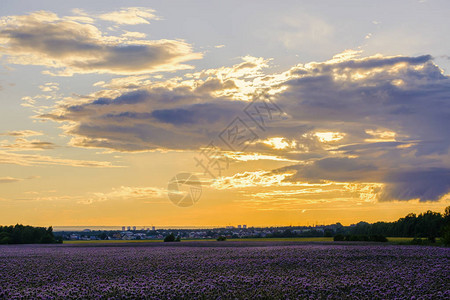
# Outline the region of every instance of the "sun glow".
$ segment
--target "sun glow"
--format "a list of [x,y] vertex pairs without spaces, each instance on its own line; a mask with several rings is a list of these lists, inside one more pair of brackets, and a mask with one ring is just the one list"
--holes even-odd
[[288,142],[290,141],[282,137],[273,137],[275,138],[270,138],[262,142],[267,145],[268,145],[274,149],[279,150],[285,149],[288,148],[295,148],[297,144],[296,141],[294,141]]
[[396,133],[392,131],[386,130],[376,129],[378,130],[365,130],[366,134],[373,136],[371,137],[373,138],[365,139],[366,142],[391,142],[396,141],[395,136],[396,138]]
[[345,134],[344,133],[336,132],[316,132],[315,134],[319,141],[323,143],[336,142],[343,139],[345,136]]

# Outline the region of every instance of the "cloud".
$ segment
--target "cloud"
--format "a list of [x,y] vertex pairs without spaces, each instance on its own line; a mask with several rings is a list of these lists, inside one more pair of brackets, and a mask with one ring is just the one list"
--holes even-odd
[[11,131],[0,133],[0,136],[4,136],[15,137],[15,141],[11,142],[7,140],[0,141],[0,147],[5,149],[18,151],[29,150],[44,150],[53,149],[57,147],[54,143],[50,142],[43,141],[36,139],[29,140],[28,137],[44,135],[42,134],[44,133],[31,130],[19,130],[17,131]]
[[[74,137],[72,145],[83,147],[93,147],[108,148],[119,151],[141,151],[161,149],[175,149],[179,150],[196,149],[206,145],[222,131],[236,115],[242,114],[248,104],[247,100],[255,90],[266,88],[280,80],[275,76],[262,80],[265,75],[260,71],[267,66],[268,60],[252,57],[242,57],[243,62],[230,67],[224,67],[186,74],[184,78],[177,78],[164,81],[153,81],[147,76],[132,76],[114,79],[107,83],[102,81],[94,84],[108,89],[78,100],[63,103],[50,112],[39,117],[60,122],[70,122],[66,132]],[[250,119],[243,114],[242,118]]]
[[123,200],[145,200],[149,201],[150,200],[166,198],[167,194],[167,190],[162,188],[152,187],[138,187],[122,186],[118,188],[113,188],[112,192],[104,193],[99,193],[101,192],[94,193],[95,198],[90,200],[94,202],[122,199]]
[[[8,57],[10,63],[26,65],[40,65],[52,69],[56,69],[56,73],[47,69],[46,74],[54,75],[69,76],[75,73],[100,73],[133,74],[172,71],[192,68],[183,62],[202,58],[202,54],[193,52],[190,44],[180,40],[150,40],[136,39],[135,36],[117,37],[104,35],[98,28],[91,24],[86,24],[62,18],[53,13],[45,11],[40,11],[26,15],[4,17],[0,19],[0,51]],[[130,23],[132,18],[123,18]],[[127,13],[132,14],[132,10]]]
[[111,162],[103,161],[97,161],[77,160],[54,157],[42,155],[32,154],[21,154],[5,151],[0,151],[0,164],[11,164],[25,166],[48,165],[73,166],[71,167],[92,167],[107,168],[116,167]]
[[10,177],[0,177],[0,183],[11,183],[16,182],[24,180],[22,179]]
[[291,72],[297,72],[300,76],[288,82],[289,87],[277,99],[283,105],[283,109],[302,122],[317,129],[335,131],[345,134],[334,146],[323,146],[327,153],[316,151],[322,155],[305,165],[297,165],[281,169],[280,172],[296,169],[296,174],[288,179],[293,180],[325,180],[358,182],[365,181],[372,181],[384,183],[383,191],[377,195],[380,200],[410,200],[431,201],[438,200],[449,191],[449,176],[450,166],[447,158],[450,144],[450,134],[445,128],[450,128],[450,103],[447,96],[450,91],[450,80],[432,61],[430,56],[408,57],[383,57],[379,55],[373,57],[358,59],[339,58],[323,63],[312,63],[294,68]]
[[431,168],[431,169],[394,172],[391,173],[385,178],[386,186],[379,198],[381,201],[418,199],[421,201],[433,200],[432,201],[440,200],[441,197],[448,193],[450,189],[450,168]]
[[[31,191],[24,193],[33,196],[28,198],[14,199],[14,201],[20,200],[23,201],[38,201],[40,202],[53,201],[57,202],[68,201],[82,205],[89,205],[100,202],[111,201],[139,201],[143,203],[157,204],[155,203],[164,204],[170,204],[170,202],[167,198],[167,190],[159,187],[145,187],[121,186],[113,189],[108,192],[89,192],[83,195],[47,195],[50,193],[58,193],[54,190],[42,191]],[[1,178],[0,179],[0,183],[2,183]],[[6,201],[13,201],[4,199]]]
[[[248,153],[257,154],[261,157],[277,157],[298,163],[275,172],[293,172],[293,176],[283,179],[289,181],[321,182],[326,181],[359,183],[368,182],[383,184],[385,190],[377,195],[382,199],[407,199],[435,200],[448,192],[448,186],[438,179],[436,168],[440,169],[439,173],[444,179],[449,169],[450,127],[450,80],[428,55],[415,57],[378,55],[362,58],[359,51],[346,51],[327,61],[299,64],[282,73],[264,74],[270,60],[245,56],[243,62],[231,67],[224,67],[187,74],[183,78],[154,82],[149,79],[130,79],[134,89],[126,89],[113,97],[98,97],[83,101],[79,104],[63,104],[41,117],[68,124],[66,133],[74,136],[72,144],[77,146],[107,148],[119,151],[141,151],[161,149],[191,150],[203,147],[216,138],[237,116],[257,133],[257,138],[246,145]],[[261,101],[269,98],[286,112],[286,117],[270,123],[263,130],[243,112],[250,99]],[[422,185],[430,186],[434,193],[418,184],[419,179],[409,181],[403,178],[422,178]],[[434,182],[426,180],[427,173]]]
[[3,183],[10,183],[19,182],[25,180],[29,180],[38,179],[41,177],[39,176],[30,176],[26,178],[16,178],[8,176],[6,177],[0,177],[0,184]]
[[67,134],[76,135],[71,144],[76,146],[109,148],[121,151],[136,151],[162,149],[195,149],[206,144],[226,126],[230,119],[244,108],[245,103],[238,101],[233,101],[222,99],[215,99],[205,94],[198,94],[186,88],[170,89],[158,89],[140,90],[126,93],[114,99],[106,98],[100,98],[84,104],[61,107],[59,111],[44,115],[40,117],[60,121],[70,121],[76,123],[67,130]]
[[0,134],[1,135],[7,136],[22,137],[38,136],[43,135],[43,134],[44,133],[31,130],[20,130],[16,131],[10,131],[3,133]]
[[235,152],[229,151],[224,154],[224,155],[230,159],[236,161],[242,161],[246,162],[249,161],[266,160],[271,161],[292,162],[299,162],[301,161],[289,159],[284,157],[273,155],[263,154],[257,153],[239,152]]
[[304,13],[299,15],[297,11],[295,14],[283,14],[282,18],[279,19],[272,23],[272,27],[268,32],[264,32],[264,36],[269,36],[273,39],[279,42],[280,45],[288,49],[295,49],[293,50],[304,49],[301,51],[308,51],[308,49],[314,49],[315,53],[320,52],[328,48],[331,42],[333,42],[333,34],[336,30],[336,28],[319,17]]
[[118,90],[124,90],[137,89],[143,86],[148,85],[151,83],[149,75],[140,75],[138,76],[134,76],[120,77],[111,79],[111,81],[107,83],[103,81],[96,82],[93,86],[99,86],[103,88],[113,89]]
[[283,173],[284,172],[295,170],[295,174],[290,180],[303,181],[339,181],[343,182],[360,181],[368,181],[379,180],[378,168],[372,164],[363,162],[355,158],[335,157],[329,157],[317,160],[310,164],[289,166],[276,171]]
[[159,20],[160,18],[155,15],[155,10],[149,8],[139,7],[130,7],[126,8],[123,8],[118,11],[110,12],[98,15],[97,17],[102,20],[109,21],[119,24],[124,25],[150,24],[149,20]]
[[125,31],[125,33],[121,35],[122,37],[129,38],[137,38],[137,39],[141,38],[145,38],[147,34],[139,32],[135,32]]
[[59,85],[58,83],[50,82],[48,83],[43,84],[45,85],[40,85],[39,88],[40,88],[42,92],[51,92],[59,90]]
[[46,150],[53,149],[57,147],[54,143],[42,141],[36,139],[32,140],[29,140],[21,138],[17,138],[14,143],[5,143],[0,142],[0,147],[2,148],[9,149],[17,151],[28,150]]
[[223,177],[219,178],[212,183],[210,187],[221,190],[221,189],[257,187],[264,187],[290,185],[292,185],[284,179],[292,176],[292,173],[279,173],[275,174],[268,171],[256,171],[252,172],[246,172],[234,174],[233,176],[227,177]]

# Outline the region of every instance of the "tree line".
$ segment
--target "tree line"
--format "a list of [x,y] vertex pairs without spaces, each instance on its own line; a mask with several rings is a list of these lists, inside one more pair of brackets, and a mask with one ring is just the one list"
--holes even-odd
[[348,226],[344,226],[339,223],[326,226],[324,230],[311,229],[306,232],[297,233],[288,228],[283,231],[275,232],[267,237],[278,237],[335,237],[336,240],[360,241],[385,241],[385,237],[400,237],[427,238],[434,241],[436,237],[441,237],[446,244],[450,244],[450,206],[445,209],[443,214],[429,210],[418,215],[411,213],[393,222],[378,222],[374,223],[362,222]]
[[353,226],[347,227],[344,233],[355,235],[381,235],[393,237],[411,237],[428,238],[443,237],[448,230],[450,225],[450,206],[445,209],[444,214],[428,210],[427,212],[417,215],[413,213],[408,214],[408,215],[393,222],[378,222],[371,224],[364,222],[360,222]]
[[53,229],[51,226],[47,228],[41,227],[26,226],[18,224],[14,226],[0,226],[0,244],[39,244],[62,243],[62,238],[55,238],[53,233]]

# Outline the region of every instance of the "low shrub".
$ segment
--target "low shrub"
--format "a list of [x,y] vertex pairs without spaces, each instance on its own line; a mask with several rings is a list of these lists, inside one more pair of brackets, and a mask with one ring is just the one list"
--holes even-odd
[[333,240],[336,241],[344,241],[345,239],[344,235],[340,234],[338,234],[334,236]]
[[381,235],[373,235],[369,236],[365,235],[348,235],[344,236],[340,234],[334,236],[334,241],[355,241],[374,242],[386,242],[388,241],[387,238]]

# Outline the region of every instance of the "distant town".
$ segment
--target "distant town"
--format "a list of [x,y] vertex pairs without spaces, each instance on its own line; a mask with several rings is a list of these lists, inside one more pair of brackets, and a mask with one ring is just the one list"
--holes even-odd
[[63,238],[63,240],[161,240],[170,233],[182,239],[215,239],[221,236],[229,238],[253,238],[276,237],[288,237],[303,236],[308,237],[333,236],[346,228],[342,225],[338,223],[331,225],[308,226],[266,227],[249,227],[246,225],[227,226],[222,228],[204,229],[160,229],[155,226],[139,229],[135,226],[123,226],[121,230],[96,230],[86,229],[79,231],[61,231],[55,232],[55,235]]
[[[135,226],[122,226],[121,230],[94,230],[89,228],[76,230],[56,231],[54,233],[55,237],[61,240],[162,240],[171,235],[175,240],[192,239],[212,239],[267,238],[312,237],[335,237],[339,235],[370,236],[375,236],[377,235],[393,237],[426,237],[433,241],[436,237],[445,236],[450,233],[449,226],[445,227],[450,221],[450,206],[445,209],[444,214],[436,212],[428,211],[417,215],[413,213],[411,213],[393,222],[377,222],[372,224],[365,222],[344,226],[340,223],[329,225],[301,226],[267,227],[249,227],[245,224],[207,229],[203,228],[191,229],[178,229],[158,228],[155,226],[139,228]],[[448,238],[450,243],[450,234]]]

